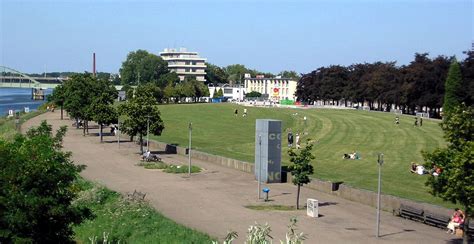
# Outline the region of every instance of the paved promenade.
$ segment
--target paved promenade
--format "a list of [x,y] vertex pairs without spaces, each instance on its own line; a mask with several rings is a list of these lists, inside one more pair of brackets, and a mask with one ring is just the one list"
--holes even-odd
[[[120,149],[113,137],[104,137],[105,143],[99,143],[99,137],[92,135],[82,137],[82,130],[77,130],[71,126],[72,121],[59,119],[60,112],[42,114],[23,125],[23,129],[39,124],[41,120],[47,120],[55,129],[62,125],[68,125],[68,132],[64,142],[65,150],[72,151],[74,163],[88,165],[81,175],[87,179],[98,182],[113,190],[123,193],[132,192],[136,189],[147,194],[146,199],[161,213],[179,223],[222,239],[230,229],[236,231],[240,234],[236,243],[243,243],[248,226],[255,223],[270,223],[275,244],[284,239],[290,218],[294,216],[298,217],[298,230],[304,232],[308,238],[306,243],[454,243],[460,240],[440,229],[400,218],[386,212],[381,213],[381,238],[375,238],[375,209],[364,205],[342,199],[310,189],[302,187],[301,203],[305,204],[306,198],[317,198],[321,205],[319,209],[321,217],[314,219],[306,216],[306,210],[292,211],[256,211],[243,207],[248,205],[267,204],[295,205],[296,186],[288,184],[269,184],[271,202],[265,203],[257,200],[257,183],[250,174],[245,173],[197,160],[192,162],[205,170],[190,177],[182,175],[164,173],[158,170],[149,170],[134,165],[139,162],[138,145],[128,142],[120,143]],[[187,164],[187,158],[179,155],[161,155],[166,163]],[[97,130],[90,130],[91,134],[97,133]]]

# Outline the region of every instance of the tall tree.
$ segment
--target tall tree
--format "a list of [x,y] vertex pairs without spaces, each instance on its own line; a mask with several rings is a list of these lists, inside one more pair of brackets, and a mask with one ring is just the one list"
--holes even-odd
[[125,116],[122,125],[122,130],[132,138],[135,136],[139,136],[140,148],[141,153],[143,154],[143,136],[147,134],[148,130],[152,135],[160,135],[164,127],[160,112],[158,108],[158,104],[151,91],[144,86],[140,86],[136,88],[135,96],[129,99],[124,103],[120,104],[118,110],[121,115]]
[[226,70],[218,66],[208,63],[206,63],[206,80],[207,84],[212,84],[216,85],[219,84],[228,83]]
[[445,92],[443,108],[444,115],[447,116],[453,111],[456,106],[459,106],[462,100],[462,82],[460,66],[456,59],[453,59],[447,77],[445,84]]
[[157,82],[155,83],[160,89],[164,89],[167,85],[171,84],[174,85],[180,83],[180,80],[178,75],[174,72],[171,72],[161,75]]
[[289,150],[288,153],[291,163],[288,168],[292,175],[292,180],[293,184],[297,185],[297,191],[296,208],[299,209],[299,205],[300,187],[304,185],[304,184],[308,184],[311,180],[310,176],[313,174],[314,170],[312,164],[312,160],[316,158],[311,152],[313,145],[308,141],[303,149],[299,152],[292,149]]
[[461,70],[463,81],[463,88],[464,92],[463,97],[463,102],[467,105],[473,105],[474,103],[474,50],[471,51],[468,51],[464,53],[468,56],[466,56],[461,65]]
[[295,71],[290,71],[284,70],[286,71],[281,71],[278,75],[284,78],[290,78],[296,81],[297,81],[301,78],[300,74],[299,74]]
[[[83,134],[85,135],[86,128],[87,122],[91,119],[91,115],[88,111],[93,98],[94,97],[90,95],[96,93],[93,90],[95,78],[89,73],[79,74],[74,75],[69,79],[64,82],[64,96],[66,99],[64,103],[64,108],[68,111],[70,115],[76,119],[76,122],[80,119],[84,121]],[[76,123],[77,129],[80,123]]]
[[60,107],[61,119],[62,121],[63,119],[63,108],[65,100],[65,90],[64,85],[60,85],[55,88],[50,96],[48,96],[48,101],[54,103],[55,105]]
[[91,85],[92,87],[90,95],[92,98],[91,104],[89,106],[87,111],[93,121],[94,120],[99,126],[100,130],[99,134],[101,143],[103,140],[103,126],[108,125],[112,123],[117,123],[118,117],[115,107],[113,107],[113,103],[118,93],[117,91],[110,81],[101,79],[93,79]]
[[120,71],[122,84],[138,85],[139,83],[144,84],[150,82],[157,82],[161,75],[168,73],[167,62],[160,57],[156,55],[149,53],[144,50],[136,50],[138,51],[133,51],[128,54],[126,60],[122,64]]
[[[442,173],[437,176],[430,176],[425,184],[431,187],[431,194],[441,197],[443,200],[461,204],[464,208],[466,216],[464,226],[464,233],[466,233],[469,223],[469,218],[474,217],[474,140],[474,107],[462,105],[453,108],[443,119],[441,126],[444,133],[444,137],[448,143],[447,148],[438,148],[431,152],[423,152],[423,156],[425,161],[425,167],[430,167],[434,164],[443,169]],[[468,243],[468,235],[464,234],[464,243]]]
[[61,127],[54,136],[51,127],[44,120],[39,127],[30,129],[26,136],[18,135],[13,142],[0,141],[0,243],[74,243],[73,225],[79,224],[84,220],[92,216],[90,209],[75,206],[71,204],[77,195],[74,185],[77,175],[84,168],[74,164],[70,159],[71,153],[62,151],[62,139],[66,131],[66,127]]

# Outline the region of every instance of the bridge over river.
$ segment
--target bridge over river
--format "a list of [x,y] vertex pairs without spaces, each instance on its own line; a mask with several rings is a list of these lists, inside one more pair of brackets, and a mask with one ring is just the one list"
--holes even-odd
[[[49,89],[53,89],[57,86],[61,84],[66,80],[70,78],[66,77],[32,77],[25,74],[19,71],[4,66],[0,66],[0,88],[26,88]],[[123,86],[121,85],[117,85],[114,87],[118,90],[121,90]]]

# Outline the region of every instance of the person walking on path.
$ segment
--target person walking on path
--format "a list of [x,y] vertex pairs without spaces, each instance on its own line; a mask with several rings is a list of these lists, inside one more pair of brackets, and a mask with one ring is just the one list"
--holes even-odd
[[423,123],[422,117],[420,117],[419,126],[422,127],[422,123]]
[[418,117],[415,117],[414,126],[415,127],[419,126],[418,125]]
[[243,113],[243,117],[246,117],[247,115],[247,108],[244,108]]
[[236,118],[238,115],[238,109],[235,109],[234,114]]

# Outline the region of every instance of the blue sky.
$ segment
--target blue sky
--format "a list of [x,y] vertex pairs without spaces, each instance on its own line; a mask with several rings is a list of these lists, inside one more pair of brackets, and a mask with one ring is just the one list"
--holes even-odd
[[238,63],[261,71],[277,73],[282,70],[295,70],[301,73],[307,73],[319,67],[334,64],[347,65],[360,62],[395,61],[400,65],[410,63],[415,52],[429,52],[430,56],[445,55],[456,55],[459,59],[464,58],[462,52],[471,48],[474,30],[473,23],[474,10],[472,1],[407,1],[310,1],[296,0],[292,1],[268,0],[255,1],[245,0],[238,1],[224,0],[187,1],[183,0],[167,1],[22,1],[0,0],[0,64],[25,72],[64,71],[91,71],[93,51],[97,56],[97,67],[99,71],[114,72],[118,71],[128,52],[141,49],[157,54],[166,47],[186,47],[190,50],[197,51],[211,63],[221,66]]

